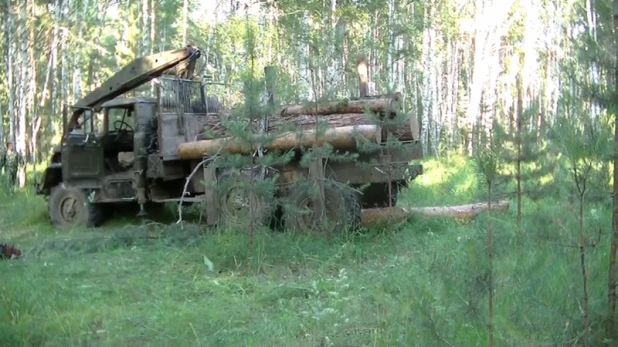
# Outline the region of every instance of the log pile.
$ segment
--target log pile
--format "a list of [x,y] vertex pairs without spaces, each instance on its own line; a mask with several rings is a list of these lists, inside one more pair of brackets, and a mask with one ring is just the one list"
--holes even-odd
[[[319,146],[327,143],[338,149],[349,149],[355,146],[354,134],[358,134],[373,142],[386,141],[383,137],[386,129],[401,141],[414,140],[414,131],[409,122],[399,126],[376,123],[369,114],[375,114],[379,120],[393,119],[397,113],[400,95],[377,96],[345,101],[326,102],[315,105],[286,105],[269,118],[266,133],[276,134],[276,138],[263,146],[268,150],[287,150],[298,147],[310,147],[315,144]],[[257,149],[257,136],[253,145],[233,138],[226,128],[224,120],[228,119],[229,115],[221,114],[207,114],[205,119],[206,127],[209,131],[193,142],[179,144],[178,151],[180,159],[196,159],[208,155],[213,155],[221,150],[230,153],[248,153]],[[257,121],[255,122],[249,132],[259,134]]]

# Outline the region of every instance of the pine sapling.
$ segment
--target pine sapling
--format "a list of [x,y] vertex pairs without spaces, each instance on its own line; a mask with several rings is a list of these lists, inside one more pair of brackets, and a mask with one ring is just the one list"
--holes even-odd
[[[488,320],[487,324],[488,336],[488,347],[494,347],[494,293],[493,262],[494,254],[493,247],[493,233],[491,219],[489,217],[486,227],[487,257],[488,261],[487,278],[488,304]],[[478,167],[483,177],[487,191],[488,207],[489,212],[491,212],[492,191],[493,185],[498,174],[498,156],[490,141],[484,148],[480,149],[476,156]]]
[[602,158],[609,142],[601,128],[599,121],[585,116],[585,111],[578,99],[571,96],[565,96],[565,114],[558,117],[555,127],[561,130],[557,134],[557,140],[567,158],[577,195],[578,214],[577,243],[582,280],[582,295],[583,305],[582,310],[583,324],[582,344],[586,347],[590,346],[589,329],[590,325],[589,292],[588,274],[586,260],[586,247],[595,247],[597,243],[590,243],[587,239],[584,216],[586,197],[591,175],[595,162]]

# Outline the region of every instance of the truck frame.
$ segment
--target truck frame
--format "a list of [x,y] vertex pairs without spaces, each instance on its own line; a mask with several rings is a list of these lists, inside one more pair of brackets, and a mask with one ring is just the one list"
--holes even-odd
[[[267,225],[281,207],[274,206],[265,198],[257,198],[245,189],[236,189],[233,183],[217,190],[205,183],[214,183],[221,188],[224,182],[253,179],[251,170],[235,170],[218,167],[203,158],[187,160],[178,157],[179,144],[196,141],[207,126],[206,115],[218,112],[220,106],[207,96],[204,83],[192,78],[196,60],[200,57],[199,49],[189,45],[184,48],[150,55],[136,59],[74,105],[63,105],[63,131],[61,145],[56,148],[37,188],[37,194],[47,197],[49,218],[54,227],[66,229],[79,226],[98,227],[116,210],[139,207],[138,216],[142,216],[171,202],[204,203],[206,224],[212,226],[243,227],[241,220],[250,210],[256,219]],[[294,216],[290,213],[282,212],[286,227],[304,230],[314,230],[318,220],[331,221],[330,230],[358,226],[362,208],[396,206],[396,199],[389,199],[389,191],[395,198],[399,189],[422,173],[422,165],[410,165],[411,160],[423,158],[419,140],[415,139],[402,144],[410,149],[406,153],[389,150],[359,154],[359,162],[376,162],[371,168],[361,169],[353,163],[329,162],[324,158],[313,158],[308,168],[299,164],[307,150],[295,149],[294,161],[278,168],[277,195],[286,197],[297,207],[309,207],[310,216]],[[320,184],[317,198],[300,189],[298,182],[303,178],[312,178],[322,181],[327,177],[345,186],[358,187],[370,184],[362,193],[354,190],[341,189],[336,185]],[[126,97],[122,95],[156,78],[155,96]],[[190,173],[202,169],[201,173],[188,179]],[[414,116],[409,122],[418,122]]]

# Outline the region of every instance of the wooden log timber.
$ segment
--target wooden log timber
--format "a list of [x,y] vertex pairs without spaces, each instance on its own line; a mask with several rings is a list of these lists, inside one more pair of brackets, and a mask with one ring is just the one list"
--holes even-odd
[[[316,130],[308,130],[297,132],[290,132],[284,133],[273,140],[264,144],[263,148],[267,150],[289,150],[294,148],[318,146],[329,144],[338,149],[350,149],[356,147],[356,140],[354,135],[358,134],[373,142],[377,142],[381,135],[381,128],[376,125],[357,125],[355,126],[346,126],[327,129],[325,132],[316,134]],[[197,159],[207,156],[211,156],[221,152],[236,154],[241,153],[250,153],[257,150],[257,146],[259,137],[255,136],[253,140],[254,144],[250,144],[245,141],[228,137],[224,138],[213,139],[182,143],[178,145],[178,154],[179,158],[184,160],[191,159]]]
[[[415,216],[432,217],[447,217],[465,220],[472,220],[478,216],[481,212],[488,211],[488,203],[480,203],[454,206],[432,207],[406,208],[402,207],[392,207],[364,209],[361,216],[361,225],[364,227],[374,227],[383,226],[392,223],[398,223]],[[509,201],[505,200],[491,203],[491,211],[502,212],[507,211],[510,205]]]
[[[352,113],[348,114],[335,114],[318,116],[312,115],[303,115],[283,117],[274,117],[269,119],[267,132],[272,133],[277,133],[296,130],[313,130],[317,128],[321,129],[374,124],[368,116],[363,113]],[[215,114],[209,114],[205,116],[205,126],[209,131],[201,135],[197,140],[203,140],[220,138],[229,136],[219,116]],[[398,139],[402,141],[412,140],[413,136],[410,125],[406,122],[405,124],[398,126],[389,125],[382,126],[385,131],[389,131]],[[258,133],[257,128],[253,132]]]
[[327,115],[338,114],[365,113],[366,110],[376,113],[387,115],[391,115],[398,111],[399,107],[398,105],[400,98],[399,94],[373,98],[364,98],[340,101],[332,101],[314,104],[304,105],[289,105],[282,107],[278,114],[283,117],[305,115]]

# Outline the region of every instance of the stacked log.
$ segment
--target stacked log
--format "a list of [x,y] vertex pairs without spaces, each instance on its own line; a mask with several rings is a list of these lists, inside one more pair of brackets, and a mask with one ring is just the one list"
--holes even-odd
[[327,102],[314,105],[292,105],[284,106],[279,113],[283,117],[306,115],[322,115],[345,114],[355,113],[362,114],[368,111],[375,113],[386,115],[393,115],[397,110],[396,106],[401,96],[397,95],[391,96],[372,98],[366,98],[342,101]]
[[[385,140],[384,136],[386,129],[400,140],[413,140],[412,131],[409,124],[395,127],[376,123],[369,114],[374,114],[380,119],[392,118],[396,115],[399,96],[382,96],[352,100],[328,102],[315,105],[286,105],[269,118],[266,133],[271,134],[277,134],[275,139],[264,145],[265,150],[287,150],[299,147],[319,146],[327,143],[338,149],[346,149],[355,147],[355,139],[354,134],[358,134],[373,142]],[[254,136],[255,144],[249,144],[234,138],[226,129],[223,119],[227,119],[229,115],[208,114],[205,125],[209,131],[200,137],[197,141],[179,144],[178,150],[180,159],[194,159],[224,151],[228,153],[247,153],[256,150],[258,138]],[[260,122],[254,122],[253,129],[247,130],[257,135],[257,128]]]
[[[302,147],[321,146],[329,144],[338,149],[351,149],[357,144],[354,135],[358,134],[370,141],[375,141],[379,138],[381,129],[375,125],[359,125],[357,126],[346,126],[327,129],[324,133],[316,134],[316,130],[310,130],[299,132],[287,132],[278,136],[272,141],[265,144],[263,148],[267,150],[288,150]],[[258,136],[254,136],[253,144],[233,138],[229,137],[183,143],[179,145],[179,158],[184,159],[193,159],[207,155],[214,155],[220,152],[224,152],[233,154],[238,153],[250,153],[258,149]]]
[[[360,113],[333,114],[320,116],[310,115],[304,115],[269,118],[268,123],[267,132],[274,133],[297,130],[313,130],[324,126],[330,128],[344,127],[374,124],[367,115]],[[205,140],[214,139],[231,136],[226,129],[222,120],[218,114],[207,114],[206,126],[210,131],[201,135],[199,140]],[[409,125],[405,125],[389,129],[391,133],[401,140],[413,140],[412,135]],[[257,121],[254,126],[258,126]],[[252,130],[257,133],[256,129]],[[382,125],[383,128],[387,128]]]

